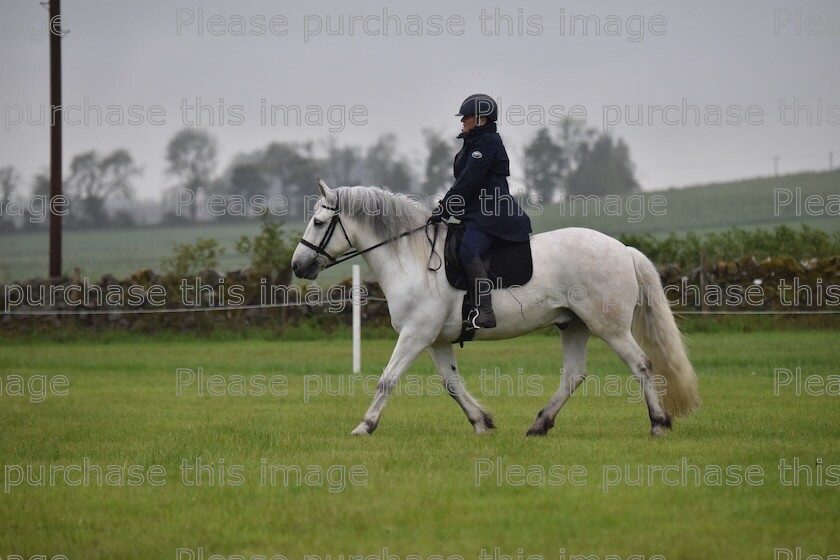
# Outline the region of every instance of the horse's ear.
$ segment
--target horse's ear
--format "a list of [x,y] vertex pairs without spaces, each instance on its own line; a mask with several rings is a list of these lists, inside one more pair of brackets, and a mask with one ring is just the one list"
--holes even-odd
[[318,185],[321,195],[325,198],[330,198],[332,195],[332,191],[322,179],[318,177]]

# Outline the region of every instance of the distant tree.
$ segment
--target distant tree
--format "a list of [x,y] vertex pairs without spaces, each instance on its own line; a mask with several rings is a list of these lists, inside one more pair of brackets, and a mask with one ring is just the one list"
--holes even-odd
[[[31,192],[33,197],[41,197],[45,200],[49,199],[50,195],[50,180],[47,173],[42,172],[37,174],[33,177]],[[36,230],[48,227],[48,220],[34,215],[30,208],[25,208],[23,214],[22,228],[25,230]]]
[[113,217],[111,221],[115,224],[118,224],[122,227],[131,227],[136,226],[138,222],[136,216],[129,210],[123,209],[115,212]]
[[363,182],[363,178],[358,175],[359,168],[363,166],[361,151],[357,146],[348,146],[340,147],[332,136],[325,143],[326,156],[321,166],[321,176],[331,185],[356,185]]
[[0,169],[0,207],[3,211],[0,215],[0,230],[11,229],[13,225],[12,217],[7,214],[7,208],[15,191],[17,190],[20,178],[12,166],[7,166]]
[[405,192],[411,190],[413,179],[410,167],[405,162],[400,160],[396,152],[397,138],[393,133],[382,136],[366,151],[365,163],[371,184],[384,185],[396,191]]
[[35,175],[32,182],[32,192],[33,196],[44,196],[49,197],[50,193],[50,179],[47,173],[42,172]]
[[[216,158],[217,148],[215,139],[206,131],[194,128],[185,128],[175,134],[167,147],[168,173],[176,177],[178,182],[171,192],[176,198],[180,192],[187,190],[192,191],[198,199],[198,189],[206,187],[210,184],[216,164]],[[198,206],[194,204],[189,209],[190,219],[195,223],[198,213]]]
[[115,196],[129,198],[134,194],[130,179],[141,172],[125,149],[119,149],[102,158],[94,151],[85,152],[74,157],[71,163],[71,173],[67,180],[66,193],[81,211],[74,216],[76,224],[97,226],[106,224],[108,220],[104,205],[108,199]]
[[596,138],[594,142],[580,144],[576,155],[577,167],[569,174],[566,184],[567,194],[591,194],[601,196],[609,194],[628,194],[640,189],[634,175],[634,165],[631,160],[628,147],[622,139],[615,140],[609,133],[605,132]]
[[249,198],[257,194],[264,194],[268,191],[269,184],[258,165],[249,163],[237,165],[232,172],[230,180],[230,189],[231,193],[240,195]]
[[268,179],[277,187],[288,203],[288,216],[297,217],[304,215],[304,196],[315,193],[315,180],[318,173],[317,166],[313,156],[311,143],[279,143],[275,142],[268,146],[258,164],[259,168]]
[[427,197],[446,191],[453,181],[452,168],[454,157],[457,152],[457,148],[454,142],[448,140],[443,136],[430,129],[426,129],[422,131],[427,152],[424,173],[424,178],[420,186],[420,194]]
[[141,168],[137,166],[128,151],[124,149],[119,149],[106,156],[100,161],[101,175],[103,185],[102,192],[108,197],[115,195],[127,197],[133,196],[133,187],[131,183],[132,178],[142,172]]
[[566,175],[576,168],[579,163],[579,157],[581,153],[581,147],[586,144],[591,144],[597,137],[597,129],[593,128],[586,128],[584,121],[573,119],[564,119],[559,127],[555,128],[553,135],[556,143],[561,146],[564,152],[567,165]]
[[568,155],[563,146],[554,140],[548,128],[540,128],[532,140],[525,146],[523,167],[526,186],[530,191],[540,196],[543,203],[550,203],[555,195],[561,188],[570,163]]

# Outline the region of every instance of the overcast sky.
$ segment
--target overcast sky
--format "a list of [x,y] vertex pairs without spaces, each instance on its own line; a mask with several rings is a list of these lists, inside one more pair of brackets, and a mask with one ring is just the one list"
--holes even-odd
[[[65,0],[61,5],[68,34],[63,41],[64,106],[100,107],[105,118],[109,105],[132,111],[145,122],[129,125],[127,114],[115,123],[76,122],[86,114],[78,108],[67,113],[75,122],[64,126],[65,166],[80,151],[128,148],[145,172],[136,182],[140,198],[156,198],[172,181],[165,173],[164,149],[172,134],[197,116],[186,105],[204,104],[201,124],[219,139],[219,171],[235,154],[259,149],[272,141],[323,140],[333,135],[339,144],[368,145],[385,132],[397,133],[400,151],[418,167],[424,158],[421,129],[431,127],[455,136],[461,126],[454,114],[465,95],[486,91],[501,101],[500,131],[517,167],[525,144],[541,124],[558,120],[574,106],[586,113],[589,126],[610,129],[628,142],[640,182],[646,190],[773,173],[773,156],[779,156],[779,172],[827,168],[831,150],[840,163],[840,3],[835,0],[800,2],[530,2],[504,3],[433,1],[410,3],[364,1],[265,2]],[[3,107],[0,166],[15,165],[29,186],[32,174],[47,167],[49,151],[48,119],[42,116],[49,104],[47,14],[37,0],[4,1],[0,6],[0,95]],[[299,106],[305,115],[309,106],[310,123],[261,123],[261,110],[272,105]],[[780,115],[780,103],[801,106]],[[714,122],[718,111],[723,113],[723,124]]]

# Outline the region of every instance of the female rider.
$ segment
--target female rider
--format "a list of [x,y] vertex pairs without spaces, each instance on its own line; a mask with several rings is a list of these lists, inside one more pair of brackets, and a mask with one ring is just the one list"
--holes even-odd
[[494,328],[496,324],[489,290],[481,287],[490,285],[487,271],[482,258],[498,239],[513,241],[528,241],[531,230],[530,220],[510,194],[506,178],[510,175],[508,156],[496,127],[498,108],[492,97],[484,94],[474,94],[464,100],[457,115],[463,124],[462,133],[457,137],[463,139],[463,146],[454,159],[454,183],[435,210],[430,221],[444,221],[452,217],[458,218],[466,228],[458,256],[473,289],[474,307],[468,318],[471,328]]

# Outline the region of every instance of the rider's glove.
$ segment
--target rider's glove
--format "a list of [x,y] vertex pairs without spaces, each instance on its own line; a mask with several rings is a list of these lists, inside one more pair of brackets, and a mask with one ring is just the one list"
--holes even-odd
[[439,204],[433,211],[427,223],[432,224],[440,223],[444,221],[444,210],[443,205]]

